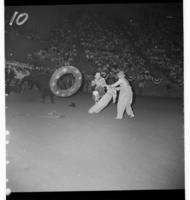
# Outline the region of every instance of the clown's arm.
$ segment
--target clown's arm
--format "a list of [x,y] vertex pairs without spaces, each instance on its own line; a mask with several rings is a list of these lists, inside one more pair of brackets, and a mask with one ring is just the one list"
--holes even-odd
[[120,87],[119,87],[114,88],[118,91],[122,88]]
[[119,78],[119,80],[110,86],[115,87],[116,87],[120,85],[121,84],[121,80]]

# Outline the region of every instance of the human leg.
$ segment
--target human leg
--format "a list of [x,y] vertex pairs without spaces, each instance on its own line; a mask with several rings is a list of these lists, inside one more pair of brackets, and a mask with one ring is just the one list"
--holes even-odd
[[126,112],[129,117],[132,118],[135,116],[132,109],[131,104],[132,103],[127,103],[126,108]]
[[132,118],[134,117],[134,113],[131,106],[132,102],[132,94],[133,93],[129,94],[126,105],[126,112],[129,117]]
[[123,117],[124,112],[126,108],[126,98],[123,94],[123,96],[119,96],[119,98],[117,106],[117,114],[116,119],[122,119]]

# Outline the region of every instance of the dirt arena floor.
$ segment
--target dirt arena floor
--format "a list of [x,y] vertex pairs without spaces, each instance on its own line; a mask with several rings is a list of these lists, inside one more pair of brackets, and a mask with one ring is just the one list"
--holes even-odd
[[45,191],[69,191],[112,190],[133,190],[156,189],[184,189],[184,145],[183,122],[183,101],[179,99],[175,99],[152,97],[145,97],[137,96],[133,107],[136,117],[132,119],[126,117],[122,120],[116,120],[116,104],[111,104],[99,114],[92,115],[88,114],[88,110],[93,104],[90,94],[85,94],[80,92],[69,98],[57,98],[54,105],[48,102],[44,104],[40,101],[40,94],[36,91],[28,91],[23,94],[12,94],[6,98],[6,125],[10,133],[9,139],[10,143],[7,147],[7,159],[11,162],[7,167],[8,186],[14,192]]

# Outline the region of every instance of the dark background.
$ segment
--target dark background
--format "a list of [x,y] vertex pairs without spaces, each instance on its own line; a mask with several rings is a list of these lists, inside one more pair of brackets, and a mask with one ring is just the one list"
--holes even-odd
[[179,2],[173,3],[155,3],[157,4],[145,3],[143,4],[138,2],[134,4],[94,4],[83,5],[79,4],[75,5],[58,5],[60,6],[54,5],[49,6],[47,5],[42,5],[34,6],[36,5],[25,6],[25,5],[13,7],[9,6],[5,8],[5,19],[10,20],[15,10],[21,12],[28,12],[30,20],[28,20],[23,26],[19,27],[27,31],[27,30],[34,29],[38,31],[41,35],[47,34],[48,30],[53,26],[61,22],[64,17],[68,15],[71,16],[78,11],[82,12],[86,10],[98,13],[103,13],[103,14],[113,18],[116,20],[123,21],[133,18],[139,19],[142,18],[147,11],[154,13],[158,12],[164,15],[171,15],[175,17],[181,17],[182,12],[182,4],[178,3]]

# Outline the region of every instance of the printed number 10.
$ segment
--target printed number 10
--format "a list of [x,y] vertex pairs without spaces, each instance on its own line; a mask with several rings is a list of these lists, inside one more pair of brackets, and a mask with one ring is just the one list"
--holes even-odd
[[20,26],[20,25],[24,24],[27,20],[29,16],[27,13],[22,13],[17,16],[18,12],[19,11],[15,11],[9,23],[10,26],[12,26],[14,22],[14,21],[16,17],[16,24]]

